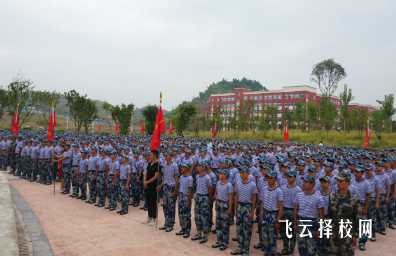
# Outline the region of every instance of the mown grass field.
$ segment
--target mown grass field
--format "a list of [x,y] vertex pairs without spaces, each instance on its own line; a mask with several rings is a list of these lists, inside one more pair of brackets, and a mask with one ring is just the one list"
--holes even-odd
[[[324,145],[332,145],[341,146],[345,145],[350,146],[365,146],[365,132],[363,132],[360,139],[357,131],[347,132],[344,137],[343,131],[331,131],[327,132],[323,131],[309,131],[303,132],[299,131],[289,130],[289,142],[296,141],[306,143],[315,143],[317,146],[321,140]],[[228,131],[217,133],[215,138],[224,138],[232,140],[238,139],[242,140],[246,139],[258,141],[264,141],[283,142],[283,132],[279,131],[269,131],[265,139],[261,132],[241,132],[237,133]],[[380,141],[372,130],[370,141],[370,147],[392,148],[396,148],[396,133],[383,133]],[[211,138],[212,132],[200,132],[199,137]],[[194,136],[194,132],[187,132],[183,134],[187,137]]]

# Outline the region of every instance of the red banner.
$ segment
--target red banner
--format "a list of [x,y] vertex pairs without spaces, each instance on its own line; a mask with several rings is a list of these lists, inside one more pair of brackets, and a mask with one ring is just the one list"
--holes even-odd
[[162,108],[160,104],[159,110],[157,116],[154,132],[152,137],[151,150],[153,150],[159,148],[160,140],[160,134],[165,131],[165,123]]
[[115,130],[118,134],[119,131],[119,126],[118,121],[115,129]]
[[215,125],[213,129],[212,135],[212,139],[214,137],[216,130],[216,122]]
[[51,141],[53,140],[54,134],[54,127],[56,127],[56,119],[55,115],[54,106],[52,106],[51,116],[48,129],[47,135],[47,139]]
[[172,133],[173,129],[173,125],[171,122],[169,130],[169,135]]
[[143,123],[141,130],[141,134],[145,133],[144,132],[145,127],[145,123]]
[[286,143],[289,138],[289,134],[287,125],[286,124],[285,129],[283,141]]
[[15,116],[14,118],[12,127],[11,132],[16,135],[18,134],[19,130],[19,124],[18,109],[16,109]]
[[367,126],[366,136],[365,145],[366,148],[369,148],[369,143],[370,135],[369,126]]

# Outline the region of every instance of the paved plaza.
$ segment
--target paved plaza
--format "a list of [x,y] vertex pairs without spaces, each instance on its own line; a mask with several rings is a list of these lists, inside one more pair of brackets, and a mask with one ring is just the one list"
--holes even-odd
[[[179,230],[178,217],[173,232],[167,233],[140,223],[147,217],[147,212],[130,206],[128,214],[121,216],[115,211],[111,212],[102,208],[98,208],[65,195],[60,194],[58,189],[61,183],[56,183],[56,194],[53,193],[53,186],[47,186],[25,180],[21,180],[11,175],[5,174],[11,186],[11,190],[14,201],[15,194],[19,192],[36,217],[45,235],[39,233],[38,227],[31,228],[27,225],[33,244],[35,255],[51,255],[46,248],[45,240],[48,239],[53,255],[62,256],[82,255],[86,256],[93,255],[151,255],[231,255],[230,251],[237,249],[237,242],[232,241],[226,250],[212,249],[211,245],[216,242],[216,234],[211,234],[207,243],[201,244],[197,241],[190,241],[191,237],[196,234],[194,219],[192,221],[192,229],[190,238],[186,239],[174,234]],[[377,235],[377,243],[368,241],[365,253],[356,249],[356,255],[385,256],[396,255],[396,231],[387,229],[387,236]],[[257,224],[255,224],[252,239],[250,255],[263,255],[261,250],[254,249],[253,245],[258,243]],[[25,222],[31,220],[34,216],[25,208],[20,210]],[[161,206],[159,212],[159,227],[165,223]],[[231,237],[235,237],[235,223],[231,228]],[[282,247],[282,242],[278,239],[278,252]],[[16,202],[17,207],[21,207],[20,202]],[[296,247],[294,255],[299,255]],[[37,236],[40,240],[32,239]]]

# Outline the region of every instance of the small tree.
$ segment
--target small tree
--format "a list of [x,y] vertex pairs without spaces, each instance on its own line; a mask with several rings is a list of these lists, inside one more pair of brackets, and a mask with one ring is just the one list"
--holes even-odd
[[350,116],[349,104],[354,98],[354,96],[352,96],[352,89],[349,89],[349,92],[347,86],[345,83],[344,88],[344,90],[341,94],[340,92],[341,106],[341,111],[342,117],[344,121],[344,137],[345,135],[346,125],[346,121]]
[[371,112],[370,116],[371,121],[370,124],[371,129],[376,133],[377,139],[379,135],[380,137],[383,130],[383,125],[385,118],[385,113],[381,111],[378,110],[376,111]]
[[[148,134],[152,135],[154,131],[155,125],[159,107],[155,105],[151,105],[149,104],[141,110],[143,117],[144,115],[145,123],[145,129]],[[175,123],[172,124],[175,125]]]
[[304,125],[303,125],[305,122],[305,105],[303,101],[302,103],[301,97],[298,102],[296,102],[294,111],[293,120],[293,121],[297,123],[297,128],[303,130]]
[[388,132],[392,132],[392,128],[391,123],[392,125],[391,119],[392,121],[392,117],[396,112],[396,108],[393,107],[394,99],[394,95],[392,94],[388,94],[390,95],[385,95],[385,100],[383,101],[377,100],[378,103],[381,104],[381,111],[383,111],[385,120],[386,130]]
[[2,118],[8,106],[8,98],[6,90],[5,91],[1,85],[0,87],[0,118]]
[[109,128],[111,131],[112,125],[111,118],[111,114],[114,107],[114,106],[109,103],[106,101],[104,101],[102,105],[102,107],[106,112],[107,116],[106,119],[108,122]]
[[135,107],[132,103],[127,106],[123,103],[122,102],[121,106],[117,105],[112,108],[111,116],[112,114],[112,119],[119,122],[119,130],[121,134],[127,134],[131,125],[132,117],[134,113],[135,109]]
[[36,109],[39,113],[39,117],[43,122],[45,126],[48,126],[51,116],[52,104],[52,100],[54,100],[54,109],[59,103],[60,97],[59,93],[55,91],[51,92],[47,91],[36,91],[36,95],[37,99]]
[[319,107],[317,107],[315,102],[308,102],[307,106],[308,120],[310,127],[309,129],[312,130],[316,129],[315,128],[315,124],[317,123],[319,115]]
[[190,103],[186,103],[186,104],[179,105],[179,106],[176,111],[178,132],[180,136],[182,134],[185,129],[187,129],[188,126],[194,118],[197,113],[197,106]]
[[83,123],[85,130],[86,133],[88,133],[89,127],[92,122],[97,118],[98,114],[98,110],[94,101],[90,100],[92,99],[85,98],[84,100],[83,109],[83,116],[82,114]]

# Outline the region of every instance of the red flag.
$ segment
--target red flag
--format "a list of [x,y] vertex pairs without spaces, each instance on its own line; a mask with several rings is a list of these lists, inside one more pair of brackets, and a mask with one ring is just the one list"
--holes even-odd
[[56,127],[56,121],[54,108],[53,104],[54,106],[54,101],[52,101],[52,107],[51,116],[48,129],[47,135],[47,139],[51,141],[53,140],[54,131],[54,127]]
[[145,127],[145,123],[143,123],[141,130],[141,134],[145,133],[144,132]]
[[286,124],[285,129],[283,141],[286,143],[289,138],[289,134],[287,125]]
[[16,135],[18,134],[19,130],[19,121],[18,112],[18,108],[17,108],[15,113],[15,117],[14,118],[12,127],[11,132]]
[[98,130],[100,133],[101,127],[101,120],[99,126]]
[[366,138],[365,143],[365,147],[368,148],[369,148],[369,143],[370,135],[369,126],[367,126]]
[[115,130],[118,134],[119,131],[119,126],[118,121],[115,129]]
[[160,104],[159,110],[157,116],[154,132],[152,137],[151,150],[153,150],[159,148],[160,140],[160,134],[166,130],[165,125],[163,113],[161,105]]
[[213,129],[212,135],[212,139],[214,137],[216,130],[216,122],[215,125]]
[[172,123],[170,124],[169,135],[171,134],[173,130],[173,127]]

